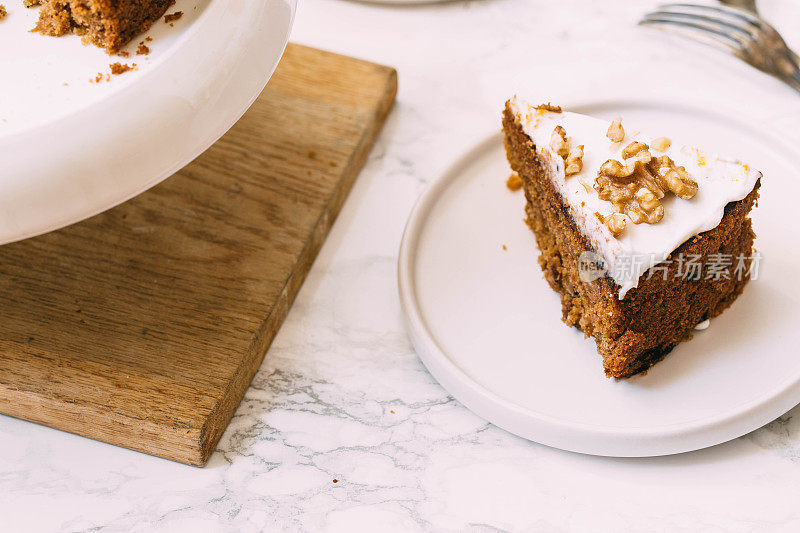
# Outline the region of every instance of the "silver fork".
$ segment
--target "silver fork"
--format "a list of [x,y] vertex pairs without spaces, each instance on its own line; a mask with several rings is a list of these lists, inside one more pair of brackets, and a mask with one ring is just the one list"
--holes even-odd
[[[761,17],[756,4],[756,0],[718,0],[721,4],[746,11],[758,17]],[[790,48],[791,55],[795,62],[800,66],[800,57]]]
[[752,66],[774,76],[800,92],[800,67],[796,56],[788,47],[778,32],[764,20],[754,14],[730,7],[676,3],[663,5],[655,11],[647,14],[638,24],[651,26],[681,34],[717,46],[722,46]]

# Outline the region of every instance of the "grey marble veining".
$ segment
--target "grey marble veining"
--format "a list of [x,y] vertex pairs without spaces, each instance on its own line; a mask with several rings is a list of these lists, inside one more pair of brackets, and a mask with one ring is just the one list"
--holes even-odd
[[[406,337],[396,291],[396,257],[406,217],[424,186],[476,140],[499,125],[499,112],[505,98],[520,90],[556,101],[599,95],[615,96],[624,83],[645,95],[713,95],[728,102],[768,100],[770,110],[800,114],[800,100],[789,89],[723,55],[635,27],[636,14],[653,2],[490,0],[395,8],[338,0],[303,0],[293,37],[295,41],[396,66],[400,75],[399,101],[296,302],[207,468],[192,468],[0,416],[0,529],[4,531],[482,531],[709,531],[796,530],[800,522],[800,411],[794,410],[756,432],[723,445],[679,456],[643,459],[598,458],[567,453],[525,441],[484,422],[450,397],[425,370]],[[671,76],[658,78],[667,65]]]

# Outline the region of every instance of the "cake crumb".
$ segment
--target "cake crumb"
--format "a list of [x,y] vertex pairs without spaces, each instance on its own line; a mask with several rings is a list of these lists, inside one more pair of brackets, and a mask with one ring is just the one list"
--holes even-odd
[[183,13],[182,11],[177,11],[176,13],[170,14],[165,15],[164,20],[165,23],[172,23],[178,20],[182,17]]
[[135,69],[137,65],[135,63],[131,65],[123,64],[118,62],[109,65],[112,75],[120,75]]
[[118,56],[126,58],[130,56],[130,53],[127,51],[119,51],[117,54]]
[[5,6],[2,4],[0,4],[0,20],[4,19],[7,15],[7,12]]
[[147,55],[151,52],[148,46],[143,42],[139,43],[137,50],[137,55]]
[[503,243],[502,248],[505,252],[507,250],[507,246],[504,244]]
[[517,191],[521,189],[523,185],[522,180],[518,174],[512,173],[508,178],[506,182],[507,188],[512,191]]
[[333,479],[333,483],[338,483],[338,479]]

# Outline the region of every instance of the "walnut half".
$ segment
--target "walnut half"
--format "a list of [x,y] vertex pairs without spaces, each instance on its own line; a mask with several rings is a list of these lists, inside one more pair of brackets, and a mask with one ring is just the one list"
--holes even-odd
[[683,166],[676,166],[673,160],[665,155],[655,158],[651,155],[647,144],[639,142],[632,142],[621,151],[625,163],[612,159],[607,160],[599,170],[594,185],[600,199],[611,202],[615,211],[614,215],[606,217],[602,220],[615,236],[620,234],[625,226],[623,213],[635,224],[645,223],[652,224],[658,223],[664,217],[664,208],[661,201],[668,191],[683,199],[691,199],[697,192],[698,186]]

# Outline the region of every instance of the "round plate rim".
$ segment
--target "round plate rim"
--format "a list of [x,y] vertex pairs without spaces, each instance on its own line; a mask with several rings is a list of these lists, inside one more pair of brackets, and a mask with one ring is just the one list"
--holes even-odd
[[[442,193],[461,176],[462,170],[483,153],[502,144],[502,133],[495,130],[468,148],[425,188],[411,211],[401,241],[398,259],[398,291],[406,328],[418,355],[433,377],[456,399],[477,415],[514,434],[535,442],[564,450],[592,455],[620,457],[643,457],[669,455],[701,449],[723,443],[748,433],[779,417],[800,402],[800,373],[781,382],[772,392],[717,415],[712,415],[688,422],[643,428],[629,428],[597,425],[563,420],[519,405],[498,395],[469,376],[445,353],[427,327],[417,299],[414,266],[419,240],[430,212]],[[652,106],[657,103],[648,98],[606,98],[568,102],[567,109],[609,106]],[[777,134],[763,127],[764,117],[745,116],[739,108],[733,120],[753,128],[753,124],[789,157],[793,155],[787,142]],[[658,105],[666,104],[690,109],[726,113],[732,110],[709,103],[695,105],[680,101],[664,101],[659,98]],[[800,156],[794,156],[800,165]],[[520,429],[520,423],[528,426]]]

